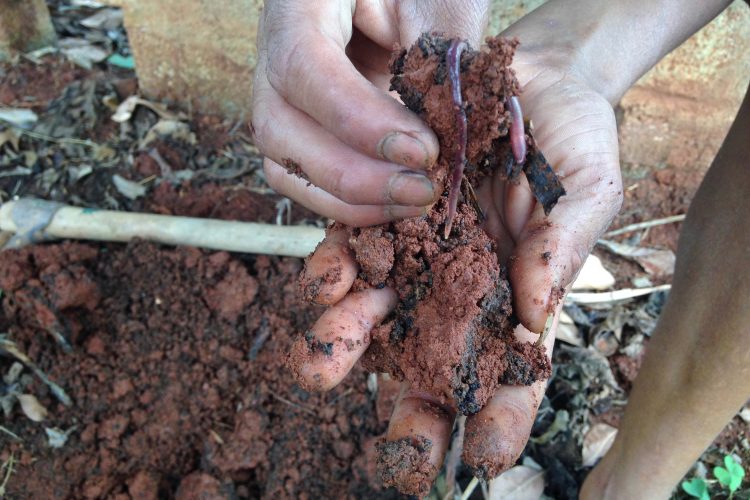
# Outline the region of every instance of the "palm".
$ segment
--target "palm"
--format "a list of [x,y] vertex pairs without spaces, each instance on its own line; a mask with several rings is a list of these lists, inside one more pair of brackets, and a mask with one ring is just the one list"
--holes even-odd
[[[514,65],[524,89],[521,98],[524,115],[533,123],[533,133],[541,150],[560,177],[567,192],[547,218],[534,199],[524,178],[517,184],[506,182],[498,174],[489,179],[478,190],[479,203],[486,213],[486,230],[496,241],[501,261],[505,262],[511,254],[517,255],[510,274],[517,308],[524,325],[538,332],[546,319],[546,314],[537,304],[546,304],[549,311],[555,306],[547,301],[556,288],[567,286],[580,268],[592,246],[619,209],[622,197],[618,155],[617,132],[612,108],[605,99],[572,77],[550,68],[526,63],[523,54],[519,54]],[[539,258],[544,253],[549,259]]]

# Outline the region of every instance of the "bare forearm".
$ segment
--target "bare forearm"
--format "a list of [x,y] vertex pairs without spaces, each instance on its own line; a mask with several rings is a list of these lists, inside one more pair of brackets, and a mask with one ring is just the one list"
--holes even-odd
[[681,234],[673,290],[648,348],[647,355],[634,387],[617,439],[610,453],[587,481],[582,498],[628,498],[629,494],[651,498],[666,498],[673,487],[750,395],[750,224],[746,216],[750,211],[750,182],[747,139],[750,135],[750,95],[748,95],[726,140],[694,199]]
[[680,0],[627,0],[612,2],[597,0],[552,0],[534,11],[508,29],[507,35],[520,37],[522,44],[521,50],[529,52],[546,63],[575,73],[612,103],[616,103],[628,88],[659,60],[712,19],[732,2],[728,0],[707,0],[696,2],[687,2]]

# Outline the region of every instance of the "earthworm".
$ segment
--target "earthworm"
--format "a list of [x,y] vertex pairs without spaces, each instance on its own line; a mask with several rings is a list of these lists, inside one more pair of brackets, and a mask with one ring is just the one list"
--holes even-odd
[[462,101],[460,77],[460,67],[461,55],[467,46],[465,42],[458,39],[453,39],[446,53],[446,61],[456,122],[457,135],[457,142],[454,159],[453,167],[451,171],[451,183],[448,201],[448,215],[446,220],[444,238],[449,236],[455,215],[466,158],[465,159],[467,140],[467,120]]
[[507,102],[511,117],[510,131],[510,142],[514,157],[517,164],[522,164],[526,157],[526,144],[522,110],[517,96],[510,96]]

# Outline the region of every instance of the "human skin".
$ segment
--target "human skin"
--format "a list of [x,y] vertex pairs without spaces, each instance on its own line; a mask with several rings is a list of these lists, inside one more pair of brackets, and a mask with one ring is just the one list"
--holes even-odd
[[750,223],[750,146],[750,91],[725,141],[694,198],[681,231],[672,290],[651,340],[612,449],[588,477],[581,492],[581,499],[668,498],[673,488],[720,431],[750,397]]
[[[487,216],[486,230],[496,241],[502,262],[514,255],[510,278],[514,293],[514,307],[523,325],[516,331],[520,339],[534,340],[547,321],[551,289],[570,284],[595,242],[620,207],[622,195],[613,104],[643,72],[724,8],[727,2],[629,1],[551,1],[511,27],[505,34],[519,37],[522,43],[513,65],[523,89],[521,101],[525,116],[533,120],[535,138],[569,191],[547,219],[524,183],[508,186],[495,177],[478,188],[479,202]],[[260,34],[261,57],[256,76],[254,127],[261,150],[277,161],[265,162],[266,177],[274,188],[319,212],[352,225],[376,224],[397,216],[419,215],[428,197],[419,198],[416,187],[410,204],[394,205],[392,175],[404,167],[417,171],[437,156],[436,142],[414,120],[383,101],[388,74],[385,64],[393,41],[408,47],[420,32],[437,30],[467,39],[475,46],[485,18],[487,2],[343,2],[268,2]],[[509,467],[522,452],[544,390],[543,382],[530,387],[502,387],[480,413],[467,419],[465,448],[476,450],[475,456],[500,456]],[[434,404],[429,396],[403,390],[389,427],[388,436],[421,435],[429,437],[440,451],[447,446],[453,415],[449,408],[437,422],[411,418]],[[348,307],[342,316],[372,325],[390,299],[385,291],[361,291],[353,310],[344,298],[347,283],[336,285],[332,309]],[[312,357],[300,373],[316,379],[304,382],[326,388],[338,384],[355,360],[335,356],[335,367],[322,356]],[[395,130],[419,139],[421,145],[383,154],[383,140]],[[345,240],[327,245],[312,257],[311,264],[347,252]],[[299,162],[313,186],[277,165],[287,157]],[[314,33],[322,33],[336,42],[319,52]],[[342,54],[349,41],[347,51],[360,75],[352,75]],[[346,169],[355,169],[356,189],[347,190]],[[546,264],[534,257],[552,245],[552,260]],[[315,330],[323,342],[336,326],[331,324],[329,333],[316,325]],[[362,343],[370,341],[367,330],[357,329]],[[356,27],[363,28],[370,41],[351,27],[352,18]],[[551,352],[553,335],[547,336],[546,345]],[[433,461],[439,467],[442,456],[436,452]],[[283,62],[272,70],[268,68],[277,59]],[[377,155],[395,160],[386,165]],[[300,149],[312,140],[315,148]],[[442,189],[433,186],[432,199]]]

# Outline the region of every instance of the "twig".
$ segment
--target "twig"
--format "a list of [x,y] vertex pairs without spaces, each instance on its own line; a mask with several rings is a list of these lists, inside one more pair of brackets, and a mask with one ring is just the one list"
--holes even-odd
[[20,437],[8,429],[2,426],[0,426],[0,432],[3,432],[15,439],[19,441],[24,441]]
[[99,147],[99,144],[89,140],[73,138],[57,138],[47,135],[23,129],[4,120],[0,120],[7,124],[11,128],[26,136],[50,142],[62,144],[76,144],[94,148]]
[[571,292],[566,296],[565,301],[569,303],[586,304],[604,304],[617,302],[626,300],[660,291],[666,291],[671,289],[671,284],[666,284],[652,287],[624,289],[607,292],[594,293],[582,292]]
[[446,458],[445,464],[446,472],[445,474],[447,490],[442,500],[449,500],[455,498],[456,482],[456,474],[461,462],[461,456],[463,447],[466,416],[462,415],[456,419],[456,428],[449,452]]
[[353,392],[352,388],[347,389],[347,390],[333,398],[333,399],[326,404],[331,405],[333,404],[339,400],[347,396]]
[[6,468],[6,473],[4,478],[2,484],[0,484],[0,497],[4,497],[6,491],[6,487],[12,474],[16,470],[14,469],[15,461],[15,457],[12,451],[9,459],[3,464],[2,468]]
[[317,417],[317,413],[311,409],[306,407],[302,405],[289,400],[281,396],[271,392],[271,396],[283,403],[293,407],[297,408],[310,414]]
[[72,402],[70,398],[62,388],[47,377],[45,373],[22,352],[18,349],[13,341],[9,340],[3,336],[0,336],[0,349],[8,353],[16,358],[34,372],[36,376],[40,378],[51,390],[54,396],[62,403],[66,406],[71,406]]
[[475,476],[467,486],[466,490],[461,494],[460,500],[468,500],[471,495],[479,483],[479,479]]
[[603,238],[607,238],[639,230],[682,221],[686,218],[686,214],[681,214],[663,218],[655,219],[638,223],[631,224],[615,230],[608,232],[603,235]]

